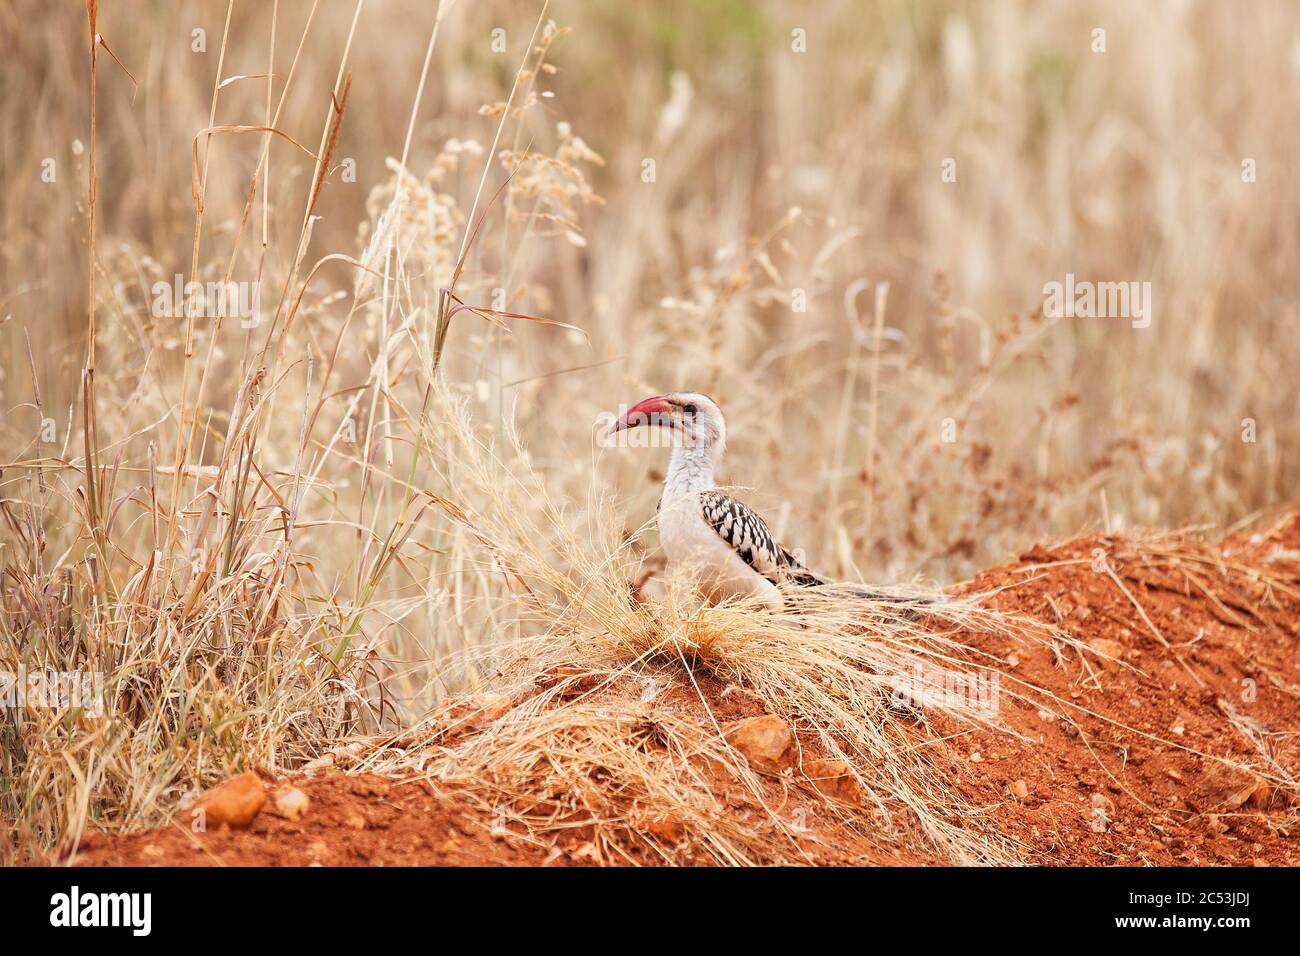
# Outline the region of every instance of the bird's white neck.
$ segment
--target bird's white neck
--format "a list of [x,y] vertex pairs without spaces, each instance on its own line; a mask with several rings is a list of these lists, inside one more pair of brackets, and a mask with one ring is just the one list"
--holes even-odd
[[715,445],[702,443],[685,443],[674,446],[664,487],[663,500],[667,501],[685,495],[709,490],[715,488],[714,473],[717,462],[718,450]]

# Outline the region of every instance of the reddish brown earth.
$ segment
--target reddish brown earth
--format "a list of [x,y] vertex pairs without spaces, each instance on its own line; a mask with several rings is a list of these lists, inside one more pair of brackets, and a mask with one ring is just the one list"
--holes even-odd
[[470,865],[487,863],[537,865],[546,860],[546,849],[531,846],[524,840],[492,837],[492,821],[471,813],[450,794],[436,795],[424,781],[403,782],[371,775],[350,776],[334,773],[292,780],[311,801],[307,815],[294,822],[268,811],[261,812],[247,829],[220,828],[206,833],[194,833],[184,824],[116,837],[98,834],[83,839],[75,861],[78,865],[229,865],[233,866]]
[[[953,771],[969,798],[995,805],[1000,829],[1029,848],[1031,862],[1075,865],[1295,865],[1300,862],[1300,819],[1293,780],[1300,775],[1300,600],[1266,580],[1283,581],[1294,593],[1300,583],[1300,515],[1293,513],[1270,530],[1227,538],[1217,548],[1183,536],[1162,535],[1147,541],[1103,537],[1076,539],[1053,548],[1035,547],[1013,564],[982,573],[965,589],[973,592],[1013,585],[990,603],[1049,620],[1117,661],[1069,653],[1060,661],[1048,647],[1017,647],[1013,641],[971,640],[1020,663],[1008,673],[1130,729],[1062,705],[1051,708],[1075,721],[1043,720],[1037,707],[1003,703],[1003,717],[1030,741],[1022,745],[991,732],[970,733],[964,750],[983,759],[954,763]],[[1253,774],[1224,766],[1212,757],[1226,757],[1261,771]],[[1115,576],[1092,569],[1100,548]],[[1258,735],[1264,749],[1254,746],[1239,726]]]
[[[1295,865],[1300,863],[1300,809],[1295,781],[1300,772],[1300,512],[1268,528],[1210,544],[1191,536],[1149,533],[1078,538],[1025,552],[1016,563],[988,570],[955,592],[995,592],[987,604],[1047,621],[1097,651],[987,635],[967,635],[970,645],[1003,659],[1000,715],[1009,730],[972,730],[940,715],[926,718],[926,736],[954,735],[940,755],[954,790],[986,813],[1029,863],[1056,865]],[[265,808],[247,829],[194,834],[182,825],[118,836],[89,835],[72,862],[83,865],[442,865],[483,864],[564,865],[606,863],[578,835],[550,846],[494,825],[472,799],[428,782],[329,772],[293,780],[312,803],[303,820],[290,821]],[[918,865],[939,861],[906,849],[883,851],[851,830],[810,814],[811,830],[802,838],[813,862]],[[721,687],[701,681],[720,721],[750,716],[760,711],[740,695],[720,696]],[[775,784],[765,799],[779,800],[786,815],[808,798],[806,789]],[[1056,702],[1014,700],[1018,679],[1056,696]],[[745,795],[719,794],[740,815],[757,811]],[[1252,769],[1231,769],[1214,758],[1227,758]]]
[[[452,789],[437,795],[426,780],[400,781],[378,776],[330,773],[292,780],[311,800],[310,813],[299,821],[291,821],[263,811],[247,829],[220,828],[206,833],[193,833],[183,824],[118,836],[97,833],[84,838],[72,863],[84,866],[329,866],[588,865],[603,862],[593,856],[593,844],[579,833],[555,846],[542,846],[518,832],[495,827],[491,817],[475,812]],[[824,826],[808,834],[808,848],[817,862],[831,865],[865,859],[876,864],[933,864],[939,862],[920,854],[887,854],[875,851],[853,834],[830,834]]]

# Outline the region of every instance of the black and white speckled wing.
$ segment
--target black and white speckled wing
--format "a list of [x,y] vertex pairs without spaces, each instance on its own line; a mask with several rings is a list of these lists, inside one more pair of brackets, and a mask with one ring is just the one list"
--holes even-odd
[[775,584],[788,582],[803,586],[814,586],[826,583],[807,569],[787,550],[776,541],[763,519],[745,504],[718,491],[707,491],[700,496],[703,518],[733,550],[756,572]]

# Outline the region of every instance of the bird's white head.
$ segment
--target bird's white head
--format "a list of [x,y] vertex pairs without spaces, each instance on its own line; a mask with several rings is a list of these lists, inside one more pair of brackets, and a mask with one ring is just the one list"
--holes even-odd
[[696,392],[677,392],[645,399],[628,409],[612,427],[611,433],[638,427],[661,427],[673,432],[674,446],[688,448],[705,448],[715,460],[721,455],[726,443],[726,423],[720,408],[708,395]]

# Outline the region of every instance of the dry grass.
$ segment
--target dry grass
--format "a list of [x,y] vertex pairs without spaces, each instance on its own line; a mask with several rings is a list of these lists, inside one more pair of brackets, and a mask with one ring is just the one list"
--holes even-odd
[[[666,386],[708,389],[731,415],[730,478],[819,569],[849,580],[953,579],[1030,541],[1091,522],[1238,522],[1286,501],[1300,457],[1288,371],[1296,366],[1295,182],[1281,173],[1298,149],[1283,90],[1294,88],[1295,12],[1281,4],[1097,7],[886,3],[878,9],[723,2],[629,7],[554,3],[536,23],[512,4],[341,3],[175,4],[143,15],[120,4],[90,14],[28,0],[0,11],[0,35],[13,38],[0,79],[0,394],[6,452],[0,462],[0,671],[88,671],[103,676],[105,715],[11,708],[0,714],[0,815],[20,822],[24,849],[64,848],[86,824],[135,825],[161,819],[184,794],[243,766],[297,767],[347,738],[416,725],[447,692],[490,685],[505,662],[577,659],[610,676],[673,660],[749,688],[826,736],[845,740],[855,767],[888,752],[877,675],[912,658],[961,658],[939,631],[873,618],[868,641],[829,603],[794,622],[732,607],[699,612],[665,597],[641,608],[625,588],[655,566],[649,452],[594,449],[596,414]],[[715,834],[719,862],[786,857],[707,814],[685,753],[728,759],[715,735],[670,726],[671,755],[654,773],[622,746],[628,717],[568,708],[524,722],[456,756],[484,773],[530,751],[573,755],[551,770],[511,761],[559,788],[595,755],[655,800],[676,799]],[[1066,274],[1153,281],[1159,309],[1152,329],[1042,318],[1041,285]],[[928,812],[945,796],[918,756],[866,785],[884,802],[907,807],[925,845],[956,861],[1010,859],[1007,849],[951,831]],[[157,315],[153,284],[183,279],[256,283],[264,314],[249,328],[231,314]],[[1088,51],[1093,20],[1108,27],[1108,52]],[[1010,626],[964,608],[962,626]],[[808,30],[809,53],[790,52],[791,28]],[[1258,161],[1259,183],[1240,182],[1242,157]],[[946,156],[959,158],[957,185],[939,180]],[[1257,443],[1240,441],[1243,417],[1258,423]],[[492,28],[506,29],[507,52],[491,52]],[[22,28],[39,7],[41,35]]]
[[[608,619],[604,630],[588,629],[576,643],[564,642],[544,657],[583,662],[577,701],[563,699],[575,690],[563,683],[513,709],[491,728],[458,745],[415,747],[417,767],[426,777],[481,796],[485,808],[519,822],[533,839],[548,847],[566,830],[590,825],[602,860],[633,860],[637,844],[650,845],[649,858],[681,863],[705,858],[723,864],[808,863],[810,856],[794,837],[798,820],[769,796],[745,758],[731,749],[701,683],[750,696],[809,736],[819,752],[844,760],[866,797],[862,811],[825,801],[821,811],[859,830],[875,847],[906,846],[961,864],[1016,862],[1016,852],[975,809],[954,796],[919,737],[908,732],[887,704],[899,675],[946,666],[976,673],[966,654],[958,660],[943,630],[978,622],[982,614],[969,606],[922,629],[884,610],[868,616],[841,601],[795,618],[742,606],[708,609],[655,608],[649,621]],[[762,826],[749,822],[719,798],[737,788],[763,808]],[[400,753],[377,756],[371,767],[397,771],[412,765],[409,740]],[[696,695],[686,708],[657,705],[658,696],[677,689]],[[645,824],[649,819],[673,821],[683,829],[666,836]],[[974,709],[949,710],[972,722],[992,719]],[[445,729],[434,723],[427,745],[438,743]],[[1014,622],[988,621],[1009,628]]]
[[[494,692],[434,713],[394,739],[367,742],[360,769],[402,772],[415,768],[427,779],[479,796],[485,813],[514,820],[541,846],[578,827],[595,827],[594,854],[602,861],[631,861],[638,845],[650,848],[650,858],[683,863],[701,846],[715,863],[807,863],[787,818],[763,801],[756,773],[727,745],[714,709],[718,687],[748,695],[795,725],[819,751],[845,761],[868,797],[865,813],[827,805],[828,811],[863,828],[880,846],[907,845],[957,863],[1014,862],[1016,853],[949,790],[926,749],[889,708],[898,683],[915,674],[933,690],[947,673],[994,675],[1004,663],[975,651],[958,636],[991,631],[1030,641],[1076,642],[1040,623],[981,608],[977,599],[929,604],[864,601],[827,588],[808,592],[785,613],[742,602],[703,608],[691,595],[669,591],[652,600],[635,596],[627,584],[639,577],[645,561],[610,509],[598,506],[576,518],[554,503],[528,465],[502,463],[473,441],[466,412],[451,407],[444,421],[460,428],[444,445],[464,452],[456,470],[463,487],[492,498],[492,507],[472,516],[438,502],[489,553],[514,596],[516,635],[458,651],[439,663],[437,674]],[[717,798],[730,784],[754,795],[767,812],[768,827],[745,824]],[[963,723],[997,726],[996,713],[956,698],[940,706]],[[663,838],[644,822],[666,818],[681,826],[690,839]],[[455,741],[481,712],[496,719],[490,731]],[[684,709],[656,703],[676,689],[693,702]],[[518,703],[498,718],[496,701]],[[1010,678],[1005,699],[1022,696]]]

